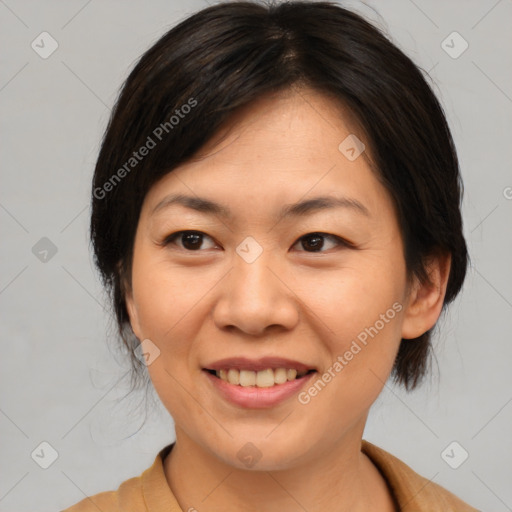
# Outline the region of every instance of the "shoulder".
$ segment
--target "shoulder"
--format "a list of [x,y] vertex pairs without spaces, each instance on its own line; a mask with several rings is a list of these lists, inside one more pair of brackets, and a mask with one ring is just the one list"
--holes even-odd
[[141,475],[124,481],[117,490],[108,491],[87,497],[61,512],[141,512],[163,510],[170,512],[177,512],[181,510],[167,483],[163,467],[163,461],[173,447],[174,443],[163,448],[157,455],[151,467],[147,468]]
[[433,510],[443,510],[443,512],[477,512],[479,511],[463,501],[455,495],[437,484],[421,476],[399,459],[391,454],[367,441],[363,440],[361,449],[372,461],[384,477],[393,493],[400,507],[400,512],[429,512]]
[[87,497],[70,507],[61,512],[98,512],[99,509],[103,512],[125,512],[124,508],[127,503],[131,503],[131,508],[134,512],[139,510],[143,511],[147,510],[144,504],[141,476],[127,480],[121,484],[117,490],[102,492],[93,496]]

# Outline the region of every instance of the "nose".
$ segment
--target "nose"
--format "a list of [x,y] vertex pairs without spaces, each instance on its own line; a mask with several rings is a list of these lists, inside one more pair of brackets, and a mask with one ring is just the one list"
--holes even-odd
[[297,325],[299,318],[299,311],[297,298],[293,291],[287,283],[286,276],[276,268],[271,267],[271,258],[265,257],[265,250],[260,257],[250,264],[236,254],[233,268],[222,281],[221,295],[215,306],[213,315],[215,324],[221,329],[238,330],[246,334],[254,336],[268,335],[268,331],[275,330],[291,330]]

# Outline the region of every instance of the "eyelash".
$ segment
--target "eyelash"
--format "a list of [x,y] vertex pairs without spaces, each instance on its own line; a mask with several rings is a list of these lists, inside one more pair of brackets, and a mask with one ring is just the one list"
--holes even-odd
[[[331,234],[320,232],[312,232],[301,236],[294,244],[294,246],[302,240],[314,235],[318,237],[334,240],[339,246],[347,248],[356,248],[353,244],[346,240],[338,236]],[[166,247],[174,243],[174,241],[182,235],[187,234],[195,234],[204,236],[213,240],[211,237],[200,231],[192,230],[184,230],[173,233],[166,237],[160,245]],[[195,250],[191,250],[179,247],[179,249],[189,253],[197,252],[201,252],[201,249]],[[309,253],[321,253],[327,251],[303,251]]]

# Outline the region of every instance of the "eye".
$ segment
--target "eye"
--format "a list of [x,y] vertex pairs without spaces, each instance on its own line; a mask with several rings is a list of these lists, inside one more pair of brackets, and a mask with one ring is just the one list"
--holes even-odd
[[350,247],[352,245],[345,240],[337,236],[324,233],[318,233],[310,233],[301,237],[295,245],[301,243],[303,248],[305,248],[307,252],[326,252],[321,249],[325,249],[325,245],[324,240],[327,239],[331,240],[331,247],[327,247],[327,249],[338,246]]
[[[308,252],[325,252],[325,250],[339,246],[350,247],[354,247],[349,242],[335,235],[323,233],[316,232],[303,235],[293,246],[300,244]],[[217,247],[212,238],[200,231],[187,230],[173,233],[165,238],[161,245],[166,246],[174,244],[187,251],[199,251],[205,238],[210,240],[214,245],[210,247],[206,247],[206,249]],[[330,240],[332,246],[327,248],[324,240]]]
[[[199,231],[180,231],[172,234],[165,238],[161,245],[167,246],[173,244],[175,244],[175,240],[179,240],[181,243],[181,248],[190,251],[196,251],[200,249],[203,242],[203,237],[213,241],[211,237]],[[215,242],[212,246],[215,247]]]

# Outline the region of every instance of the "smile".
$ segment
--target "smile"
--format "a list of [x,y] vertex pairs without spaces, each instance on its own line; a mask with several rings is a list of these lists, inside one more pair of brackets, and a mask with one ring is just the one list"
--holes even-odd
[[315,370],[304,370],[298,371],[294,368],[282,368],[268,368],[263,370],[257,371],[233,368],[216,370],[206,370],[211,374],[228,383],[236,386],[247,387],[254,386],[260,388],[266,388],[284,384],[284,383],[298,379]]

